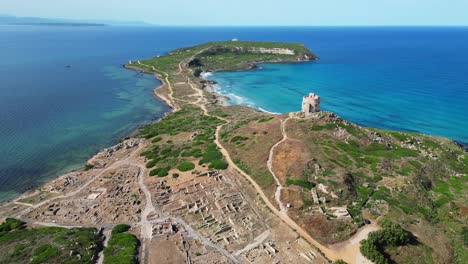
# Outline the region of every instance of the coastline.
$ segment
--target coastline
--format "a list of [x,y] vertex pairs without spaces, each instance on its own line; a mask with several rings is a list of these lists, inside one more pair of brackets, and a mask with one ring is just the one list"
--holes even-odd
[[158,93],[157,90],[165,86],[165,83],[160,76],[156,73],[143,70],[139,68],[126,65],[123,65],[123,68],[140,72],[146,74],[150,74],[154,76],[161,84],[151,90],[152,95],[160,100],[168,107],[169,111],[167,111],[162,115],[158,117],[154,117],[151,121],[147,122],[141,124],[130,132],[125,135],[118,138],[111,144],[104,148],[89,154],[85,162],[80,164],[78,168],[73,169],[69,170],[65,170],[47,178],[47,179],[36,184],[23,191],[19,192],[15,195],[5,200],[0,200],[0,206],[1,206],[18,201],[34,194],[41,190],[44,186],[52,182],[68,176],[68,175],[82,170],[88,162],[96,156],[104,151],[109,148],[111,148],[127,139],[135,137],[141,127],[147,124],[149,124],[158,120],[173,112],[174,108],[169,100],[164,96]]
[[[238,115],[242,118],[246,116],[242,115],[242,110],[252,111],[253,110],[258,112],[253,114],[268,116],[260,113],[260,111],[270,114],[275,115],[275,113],[270,113],[262,109],[258,109],[248,106],[243,105],[241,108],[227,108],[225,100],[222,100],[227,98],[216,92],[211,83],[202,77],[194,81],[192,69],[187,68],[186,75],[178,79],[181,82],[176,82],[171,79],[182,72],[181,64],[185,61],[179,62],[179,64],[180,73],[174,73],[177,71],[169,71],[164,68],[159,68],[159,66],[157,71],[154,66],[151,66],[154,72],[150,72],[140,68],[129,65],[124,65],[125,68],[139,71],[145,73],[152,73],[162,84],[152,90],[153,95],[163,101],[170,109],[169,111],[165,112],[163,116],[169,116],[169,120],[172,118],[171,114],[180,109],[184,109],[179,102],[185,102],[186,104],[198,106],[203,113],[201,115],[206,118],[215,118],[219,121],[224,121],[224,123],[218,123],[214,132],[208,141],[212,140],[220,150],[222,155],[226,160],[235,173],[237,173],[250,183],[256,191],[255,194],[260,196],[260,198],[270,211],[277,216],[279,220],[283,221],[295,234],[300,236],[308,242],[315,249],[331,260],[335,260],[339,258],[345,257],[348,262],[356,257],[362,257],[358,249],[359,241],[367,237],[367,231],[372,231],[374,230],[372,225],[367,225],[364,227],[359,229],[358,233],[354,233],[349,239],[339,244],[328,243],[323,241],[317,240],[315,236],[304,227],[291,216],[288,216],[287,210],[281,207],[282,203],[287,201],[281,200],[281,196],[278,196],[275,204],[264,187],[260,185],[250,172],[246,172],[234,161],[236,157],[233,153],[233,148],[228,145],[228,141],[222,139],[223,128],[228,127],[228,124],[236,124],[239,120],[234,119],[227,116],[217,114],[209,108],[206,107],[220,104],[222,109],[220,113],[234,109],[243,109],[233,115]],[[113,153],[108,151],[118,149],[117,145],[102,150],[88,160],[89,164],[93,165],[97,164],[95,168],[96,170],[103,169],[99,174],[95,173],[93,168],[88,173],[86,168],[79,171],[81,173],[77,173],[80,178],[82,174],[92,175],[92,179],[74,192],[70,190],[63,191],[64,194],[56,197],[60,199],[73,197],[84,189],[90,183],[96,180],[107,171],[112,170],[116,168],[115,164],[125,164],[128,166],[134,166],[134,168],[138,169],[138,182],[138,188],[133,189],[138,191],[138,195],[145,197],[144,204],[144,210],[140,209],[136,214],[132,214],[133,216],[141,213],[141,217],[132,223],[141,227],[140,231],[141,247],[142,256],[145,257],[144,253],[146,248],[151,246],[147,243],[152,240],[151,233],[146,231],[151,230],[151,217],[149,217],[151,212],[158,212],[155,208],[151,200],[153,196],[147,189],[146,184],[151,184],[151,180],[149,180],[145,183],[144,177],[147,176],[150,168],[144,164],[147,160],[139,153],[148,146],[150,141],[146,135],[142,133],[143,136],[139,138],[130,138],[129,140],[136,140],[143,143],[138,148],[132,152],[132,156],[134,159],[130,164],[129,158],[131,154],[125,153],[121,156],[113,157],[106,156],[106,154]],[[274,156],[273,152],[278,145],[288,140],[296,140],[300,142],[300,140],[288,137],[288,133],[286,127],[286,122],[294,117],[290,115],[289,117],[281,116],[283,114],[278,114],[273,122],[280,120],[280,127],[282,138],[273,145],[269,150],[269,156],[267,160],[267,166],[278,183],[277,190],[281,194],[282,185],[281,184],[276,177],[272,167]],[[173,89],[178,87],[177,86],[188,88],[195,90],[194,96],[198,100],[187,100],[183,97],[179,97],[177,93],[173,94]],[[89,188],[87,193],[81,196],[83,200],[90,200],[90,197],[96,197],[92,192],[96,193],[100,190],[97,188]],[[109,163],[93,162],[95,156],[98,160],[100,154],[107,157]],[[348,131],[346,127],[351,124],[344,120],[340,120],[339,122],[343,122],[345,128],[340,130],[337,126],[338,131],[343,135]],[[37,193],[41,194],[41,188],[36,188],[36,190],[32,192],[23,194],[22,197],[30,196]],[[194,122],[189,122],[187,133],[193,133],[194,130],[193,125]],[[57,178],[50,181],[51,182],[58,181],[65,178],[72,173],[67,173]],[[24,212],[29,212],[29,209],[24,209],[19,214],[15,214],[20,218],[25,214]],[[27,205],[29,202],[25,201],[21,201],[21,197],[16,199],[17,203],[18,204],[22,203]],[[30,207],[32,212],[37,207],[31,203]],[[334,124],[338,121],[334,119],[326,121]],[[46,205],[49,202],[43,201],[38,206]],[[61,190],[52,188],[48,192],[60,191]],[[207,95],[213,97],[213,101],[207,100]],[[197,120],[191,116],[189,117],[193,119],[185,119],[189,121]],[[253,166],[260,166],[263,161],[262,162],[258,162]],[[120,159],[124,158],[127,162],[122,163]],[[263,138],[274,138],[270,135],[266,136]],[[353,242],[356,247],[346,242]],[[124,186],[128,186],[129,182],[125,182]],[[119,198],[124,196],[119,192]],[[406,141],[400,140],[404,145]],[[108,203],[112,208],[113,203]],[[375,136],[372,140],[378,140]],[[54,197],[48,200],[50,201],[54,200]],[[167,119],[159,122],[164,123]],[[179,124],[176,122],[172,122],[172,124]],[[377,133],[379,129],[374,129]],[[236,150],[237,146],[234,146],[234,150]],[[177,113],[172,116],[176,116],[179,114]],[[173,127],[171,131],[176,130]],[[103,187],[99,185],[94,187]],[[279,205],[280,211],[276,205]],[[157,141],[151,142],[156,144]],[[230,255],[229,251],[226,256]],[[140,64],[146,66],[150,66],[144,64]],[[188,82],[184,82],[186,78]],[[204,95],[203,91],[207,91]],[[195,111],[187,111],[191,113]],[[255,123],[260,127],[259,123]],[[135,136],[135,132],[131,134]],[[258,151],[254,154],[258,155]],[[294,204],[292,208],[296,208]],[[375,224],[372,220],[371,224]],[[180,111],[182,114],[184,111]],[[328,111],[322,111],[326,113]],[[298,124],[303,122],[297,122]],[[339,134],[337,137],[341,137]],[[119,212],[125,212],[123,210]],[[173,145],[170,146],[172,149]],[[156,120],[156,125],[158,124]],[[338,139],[343,140],[343,138]],[[49,219],[54,219],[53,217]]]
[[[48,184],[53,181],[60,179],[72,173],[82,170],[88,161],[106,149],[112,147],[126,139],[134,137],[142,125],[143,126],[149,123],[144,123],[125,136],[121,137],[114,143],[105,148],[95,152],[89,155],[88,158],[80,168],[67,171],[51,177],[43,182],[31,187],[27,190],[16,195],[8,200],[0,201],[0,205],[3,205],[20,200],[35,193],[40,190],[43,186]],[[199,78],[204,81],[205,81],[203,89],[208,92],[213,96],[216,97],[216,101],[223,106],[233,106],[228,102],[231,98],[216,91],[214,87],[217,83],[211,80],[206,79],[204,75],[219,72],[226,72],[249,71],[262,70],[263,68],[257,66],[257,62],[248,68],[233,71],[225,70],[220,70],[203,72]],[[152,89],[152,95],[162,101],[169,109],[162,116],[154,118],[150,123],[154,122],[174,112],[175,109],[171,101],[165,96],[158,92],[161,89],[167,85],[165,81],[160,74],[142,69],[137,67],[126,64],[122,66],[127,69],[137,71],[146,74],[151,74],[162,84]],[[445,137],[435,135],[427,134],[420,132],[415,133],[437,138],[450,140],[466,152],[468,152],[468,143],[462,142]],[[239,105],[269,114],[278,116],[289,113],[277,113],[266,110],[259,107],[254,107],[247,105],[241,104]],[[315,60],[310,61],[280,62],[272,62],[266,63],[262,62],[258,62],[258,64],[292,64],[312,62]],[[374,127],[363,126],[369,128],[374,128]],[[385,130],[385,128],[375,128]]]
[[[208,91],[219,99],[223,101],[223,106],[241,105],[247,107],[263,112],[268,114],[277,115],[289,114],[291,112],[280,113],[282,112],[275,112],[269,111],[258,106],[254,106],[247,104],[242,103],[232,104],[228,102],[233,99],[228,95],[224,94],[218,91],[215,86],[220,84],[216,81],[207,79],[206,77],[214,73],[221,72],[237,72],[250,71],[261,70],[264,68],[260,66],[257,68],[249,68],[231,71],[222,70],[218,71],[207,71],[202,73],[199,78],[207,82],[206,86]],[[409,131],[409,130],[402,127],[398,128],[391,128],[370,126],[359,122],[353,121],[348,121],[357,125],[371,129],[376,129],[392,131],[406,133],[414,133],[426,136],[449,140],[455,144],[464,151],[468,153],[468,142],[465,142],[445,136],[432,134],[426,132],[414,130]],[[259,62],[258,64],[294,64],[301,63],[314,62],[314,60],[310,61],[292,62],[268,63]],[[243,99],[243,97],[239,95],[235,95],[235,96]],[[328,112],[334,113],[335,115],[339,116],[332,111],[326,110]],[[343,120],[347,120],[344,117]]]
[[[214,96],[216,96],[217,100],[221,101],[223,106],[233,106],[228,102],[232,99],[229,96],[219,93],[213,86],[219,84],[215,81],[206,79],[204,74],[209,74],[218,71],[211,71],[209,72],[204,72],[199,78],[206,81],[207,85],[205,86],[207,91]],[[468,153],[468,142],[461,142],[447,137],[436,135],[428,134],[418,131],[412,132],[423,135],[440,139],[444,139],[448,140],[452,142],[464,151]],[[272,112],[264,109],[260,107],[253,107],[249,105],[239,104],[240,105],[269,114],[277,116],[290,114],[292,112],[282,113]],[[351,122],[360,126],[371,129],[388,130],[390,129],[373,127],[363,125],[356,122]],[[256,69],[251,69],[237,70],[240,71],[261,70],[262,68]],[[401,132],[405,133],[406,131],[402,130],[389,130],[394,131]],[[341,118],[341,117],[337,115],[331,111],[325,111],[332,113]]]
[[161,85],[153,89],[152,92],[153,95],[158,98],[166,104],[170,109],[170,111],[166,112],[161,118],[168,114],[166,113],[174,112],[174,106],[170,100],[165,96],[158,93],[158,90],[163,88],[166,84],[162,77],[157,73],[149,71],[147,71],[137,67],[128,65],[129,64],[124,64],[123,67],[127,69],[134,70],[142,73],[149,74],[153,75],[161,84]]

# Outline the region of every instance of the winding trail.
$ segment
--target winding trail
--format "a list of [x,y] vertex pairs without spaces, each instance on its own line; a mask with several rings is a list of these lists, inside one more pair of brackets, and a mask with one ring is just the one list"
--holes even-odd
[[104,248],[106,248],[110,239],[111,235],[111,229],[104,229],[103,234],[103,235],[105,238],[103,242],[103,250],[100,251],[98,255],[98,259],[96,263],[99,264],[103,264],[104,260]]
[[[203,92],[200,88],[194,86],[188,77],[188,82],[192,89],[200,96],[196,102],[191,102],[177,98],[177,100],[196,105],[202,109],[204,115],[214,117],[226,122],[216,127],[214,142],[220,150],[228,163],[234,169],[241,175],[249,181],[271,212],[277,216],[300,236],[321,251],[328,259],[335,260],[342,259],[349,263],[362,263],[365,259],[361,254],[359,250],[359,242],[363,239],[367,238],[368,233],[378,229],[378,226],[374,223],[367,225],[359,230],[354,236],[347,240],[336,244],[325,246],[318,242],[306,231],[287,215],[287,210],[282,204],[281,199],[281,191],[282,187],[273,169],[272,161],[275,149],[282,143],[287,140],[298,140],[288,138],[285,127],[286,123],[291,118],[287,118],[281,122],[281,129],[283,138],[271,148],[267,164],[269,170],[272,174],[277,184],[277,189],[275,193],[275,200],[280,209],[273,205],[269,198],[265,194],[262,189],[253,178],[238,167],[233,161],[229,153],[219,141],[221,129],[232,121],[222,117],[211,115],[206,108]],[[189,232],[202,240],[204,244],[212,247],[218,250],[234,262],[237,263],[237,259],[223,249],[216,246],[202,236],[198,235],[181,219],[173,218],[183,225],[188,230],[192,230]],[[156,73],[160,72],[165,75],[164,80],[168,86],[169,92],[168,96],[173,105],[173,109],[178,109],[174,102],[172,85],[169,81],[167,72],[158,71],[152,66],[141,64],[153,69]],[[254,246],[262,240],[266,233],[262,233],[250,246]],[[234,255],[237,256],[250,249],[245,247],[242,252],[237,251]],[[182,61],[179,65],[179,74],[183,72]]]
[[[176,217],[164,216],[163,213],[157,210],[152,203],[151,194],[146,186],[144,182],[144,176],[147,175],[147,170],[143,165],[138,165],[141,169],[138,181],[139,186],[145,195],[146,201],[145,208],[141,215],[141,223],[140,221],[142,243],[141,250],[141,263],[146,263],[147,244],[152,240],[152,224],[170,219],[178,223],[183,226],[189,235],[189,236],[200,240],[204,245],[215,249],[229,259],[234,263],[240,263],[231,253],[213,243],[190,227],[183,219]],[[195,88],[188,78],[188,82],[193,89],[198,93],[199,97],[196,103],[178,99],[178,100],[198,106],[202,109],[205,115],[212,116],[208,112],[204,104],[200,103],[204,98],[202,90]],[[173,103],[172,108],[176,111],[181,108],[174,104],[175,100],[173,93],[172,85],[168,78],[167,72],[159,71],[165,75],[165,81],[169,89],[169,100]],[[155,213],[159,215],[157,219],[149,222],[148,217],[151,213]],[[156,71],[153,66],[146,65],[139,63],[139,64],[150,67]],[[182,71],[181,62],[179,66],[180,71]]]
[[144,182],[144,178],[147,174],[147,170],[145,166],[139,165],[140,171],[138,178],[138,183],[139,187],[143,192],[145,196],[145,207],[141,214],[140,219],[140,232],[141,246],[140,251],[141,249],[141,255],[140,259],[141,263],[146,263],[147,252],[146,248],[148,243],[152,238],[152,225],[150,221],[148,221],[148,217],[151,212],[157,212],[152,202],[151,194],[146,186]]
[[273,169],[273,158],[275,149],[281,144],[288,139],[287,135],[285,131],[285,124],[288,120],[290,118],[288,118],[284,120],[281,120],[281,124],[280,126],[283,137],[281,140],[271,147],[273,148],[270,149],[269,156],[267,162],[267,166],[269,170],[276,182],[277,186],[275,193],[275,200],[277,204],[280,209],[280,213],[284,215],[287,215],[287,209],[284,205],[281,200],[281,192],[283,187],[280,182]]
[[[169,74],[163,71],[158,70],[153,66],[141,63],[138,59],[137,63],[140,65],[151,68],[155,73],[160,73],[161,77],[168,86],[169,93],[168,94],[168,98],[162,95],[158,94],[159,97],[164,101],[169,104],[170,107],[175,111],[179,110],[179,107],[175,104],[173,94],[173,88],[171,83],[169,80]],[[181,63],[183,62],[179,63],[179,69],[182,70],[182,69]],[[162,76],[164,73],[165,77]]]
[[[275,150],[279,145],[287,140],[298,140],[288,138],[286,131],[286,124],[290,117],[281,121],[281,130],[283,138],[270,149],[267,165],[277,184],[275,195],[276,207],[265,194],[263,190],[252,177],[239,168],[233,161],[229,153],[220,142],[220,132],[224,126],[232,122],[225,118],[210,114],[206,107],[207,101],[201,88],[197,87],[188,77],[187,82],[194,91],[197,98],[195,103],[174,97],[174,91],[167,72],[157,70],[154,66],[143,64],[137,60],[138,64],[152,69],[168,87],[168,92],[166,100],[164,95],[158,94],[165,101],[172,107],[173,111],[177,111],[181,108],[177,105],[176,100],[198,106],[206,116],[214,117],[225,122],[216,127],[214,142],[222,153],[231,168],[241,175],[251,184],[270,211],[279,218],[300,236],[318,249],[328,258],[332,260],[342,259],[350,263],[362,263],[367,260],[359,253],[359,242],[367,237],[368,233],[378,229],[376,224],[372,223],[359,230],[354,236],[347,240],[333,245],[324,246],[317,241],[307,232],[288,216],[287,211],[281,201],[281,191],[283,187],[273,169],[273,159]],[[137,157],[146,144],[141,144],[129,156],[112,164],[108,167],[103,169],[77,189],[71,192],[53,197],[33,205],[27,204],[29,207],[19,212],[13,216],[20,219],[26,214],[54,200],[68,198],[78,194],[108,171],[124,165],[137,166],[140,170],[138,176],[138,186],[145,196],[145,206],[140,217],[140,222],[134,224],[140,226],[140,237],[142,241],[140,250],[141,254],[140,259],[141,263],[147,263],[148,244],[152,238],[152,227],[154,223],[171,219],[184,227],[190,237],[198,239],[206,246],[216,250],[234,263],[239,263],[237,257],[261,244],[270,234],[269,229],[256,237],[253,242],[232,254],[223,248],[215,244],[192,228],[182,218],[165,216],[153,205],[151,193],[148,189],[144,181],[148,171]],[[71,228],[76,226],[28,221],[27,222],[45,226],[57,226]],[[177,74],[181,74],[184,70],[183,61],[179,63]],[[103,253],[99,252],[98,263],[103,263]],[[148,217],[154,213],[159,217],[154,220],[149,220]],[[101,226],[109,233],[112,225]],[[106,240],[111,236],[107,233]]]

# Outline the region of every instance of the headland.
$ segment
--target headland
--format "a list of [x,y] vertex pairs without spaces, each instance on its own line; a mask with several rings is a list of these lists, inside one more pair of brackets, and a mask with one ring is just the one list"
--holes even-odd
[[[362,263],[368,260],[402,263],[424,259],[439,263],[456,261],[466,257],[466,245],[463,241],[467,213],[466,200],[468,156],[461,148],[448,139],[362,127],[348,122],[329,112],[320,111],[314,95],[314,109],[306,114],[295,113],[274,115],[241,106],[224,106],[217,95],[207,91],[207,81],[200,78],[201,72],[210,71],[251,69],[258,63],[300,62],[316,59],[315,55],[302,45],[291,43],[226,41],[209,43],[171,51],[166,55],[146,60],[128,62],[126,67],[156,74],[163,84],[154,92],[174,110],[161,119],[142,128],[136,136],[103,151],[91,159],[83,170],[68,174],[0,208],[1,216],[19,219],[3,224],[0,239],[6,260],[15,257],[9,253],[29,241],[26,234],[41,240],[56,251],[55,258],[67,256],[71,260],[85,256],[88,263],[100,262],[109,263],[124,256],[127,264],[136,261],[143,263],[172,263],[187,262],[268,263],[280,261],[299,263],[325,263],[342,259],[349,263]],[[66,227],[70,236],[82,231],[84,226],[89,233],[87,242],[76,246],[68,255],[68,247],[41,234],[53,231],[60,233]],[[40,257],[39,250],[20,254],[24,258]]]

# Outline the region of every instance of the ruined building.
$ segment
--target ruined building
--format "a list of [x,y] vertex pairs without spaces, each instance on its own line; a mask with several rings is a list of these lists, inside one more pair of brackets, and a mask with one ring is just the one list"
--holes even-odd
[[304,113],[305,117],[312,115],[312,114],[320,111],[320,97],[317,95],[313,93],[310,93],[310,94],[303,97],[302,106],[302,113]]

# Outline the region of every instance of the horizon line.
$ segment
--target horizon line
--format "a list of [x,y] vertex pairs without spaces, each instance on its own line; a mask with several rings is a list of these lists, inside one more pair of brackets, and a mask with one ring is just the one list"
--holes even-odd
[[331,24],[293,24],[279,25],[271,24],[273,25],[263,24],[247,24],[243,25],[219,24],[214,25],[206,24],[195,25],[191,24],[159,24],[142,20],[123,20],[104,18],[91,18],[87,19],[79,18],[48,17],[34,16],[22,16],[7,14],[0,14],[0,17],[27,18],[33,18],[53,20],[65,20],[85,22],[87,21],[90,23],[94,21],[101,21],[108,25],[112,25],[112,23],[140,23],[145,24],[145,27],[158,27],[156,26],[165,27],[468,27],[468,24],[372,24],[339,24],[335,25]]

